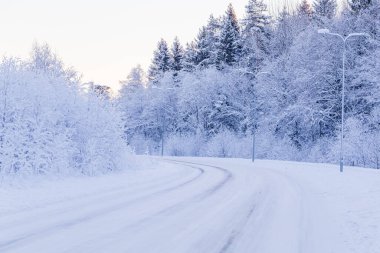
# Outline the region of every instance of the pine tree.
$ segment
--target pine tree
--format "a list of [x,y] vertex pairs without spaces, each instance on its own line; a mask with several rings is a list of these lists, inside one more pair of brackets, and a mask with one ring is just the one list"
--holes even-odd
[[308,1],[309,0],[303,0],[299,6],[298,5],[297,11],[299,16],[308,18],[309,19],[310,19],[313,13],[312,7],[311,6]]
[[270,17],[267,13],[267,7],[262,0],[250,0],[246,8],[246,15],[242,22],[243,26],[242,36],[243,42],[244,59],[246,67],[257,69],[261,66],[260,65],[269,54],[269,45],[271,34],[270,27]]
[[92,84],[92,88],[94,93],[101,99],[110,99],[112,94],[112,88],[106,85],[96,84]]
[[196,61],[197,55],[195,42],[191,42],[186,44],[186,48],[184,52],[183,65],[183,67],[184,71],[191,72],[193,72],[196,68],[197,63],[196,65],[197,59]]
[[366,9],[367,8],[372,4],[373,0],[349,0],[349,6],[352,12],[357,14],[358,13],[362,10]]
[[208,23],[206,27],[206,38],[207,44],[206,42],[207,49],[209,52],[209,57],[208,64],[211,65],[215,65],[217,61],[217,46],[219,42],[220,38],[221,31],[222,25],[222,19],[220,18],[215,18],[212,14],[209,19]]
[[207,28],[203,26],[200,30],[196,40],[196,52],[195,65],[202,67],[208,67],[210,63],[211,53],[209,49],[210,49],[209,41],[208,39]]
[[287,52],[293,43],[294,37],[296,36],[295,21],[294,17],[290,14],[288,10],[284,7],[282,11],[280,12],[276,21],[277,24],[271,42],[271,56],[276,58],[283,54]]
[[336,0],[316,0],[315,2],[314,0],[313,6],[315,13],[316,16],[319,17],[325,17],[329,19],[331,19],[334,17],[335,17],[337,9],[337,4]]
[[129,91],[133,91],[144,87],[145,85],[145,80],[146,78],[145,73],[141,66],[142,65],[138,65],[132,69],[126,79],[126,80],[120,82],[120,83],[122,86],[120,93],[123,93],[124,88],[125,89]]
[[217,56],[217,51],[216,46],[219,40],[218,36],[221,27],[220,20],[215,18],[211,14],[207,25],[201,28],[199,32],[195,42],[196,52],[196,56],[195,65],[201,68],[206,68],[212,65],[215,65]]
[[177,75],[177,73],[183,69],[184,50],[182,46],[179,41],[178,37],[176,37],[171,48],[170,70],[174,71],[175,75]]
[[238,62],[241,54],[241,48],[240,29],[237,17],[233,8],[230,3],[227,10],[223,20],[220,37],[219,39],[217,51],[217,65],[220,67],[225,64],[231,66]]
[[152,62],[152,63],[149,69],[149,75],[148,73],[149,80],[154,82],[158,80],[164,73],[170,70],[170,54],[167,43],[164,39],[161,39],[157,46],[157,48],[155,52],[154,51],[154,56]]
[[246,15],[242,22],[243,26],[243,32],[246,33],[261,32],[265,33],[268,25],[270,24],[270,16],[266,13],[268,13],[267,6],[263,1],[264,0],[250,0],[245,8],[246,10]]

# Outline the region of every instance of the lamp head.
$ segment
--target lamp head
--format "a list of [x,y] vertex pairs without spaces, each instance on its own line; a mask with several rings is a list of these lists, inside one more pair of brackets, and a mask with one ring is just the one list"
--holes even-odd
[[364,36],[368,38],[372,38],[371,37],[368,33],[353,33],[349,35],[354,36]]
[[330,30],[328,29],[318,29],[318,33],[322,34],[326,34],[330,33]]

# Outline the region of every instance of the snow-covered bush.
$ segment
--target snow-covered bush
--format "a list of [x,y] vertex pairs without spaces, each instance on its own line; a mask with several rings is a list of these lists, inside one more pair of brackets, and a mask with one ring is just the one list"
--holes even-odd
[[224,131],[214,136],[207,144],[205,153],[207,156],[224,157],[249,157],[251,150],[251,145],[246,145],[248,144],[245,138],[240,138],[231,132],[228,131]]
[[365,126],[357,119],[349,119],[347,122],[347,131],[345,135],[344,142],[345,159],[347,163],[354,166],[371,167],[379,169],[380,161],[380,146],[379,142],[380,138],[380,132],[369,129]]
[[166,141],[165,146],[165,155],[176,156],[200,156],[204,155],[205,146],[205,142],[204,138],[202,134],[198,134],[196,135],[182,135],[184,136],[174,135],[170,136]]
[[153,140],[149,138],[147,138],[141,135],[133,135],[132,137],[128,138],[128,144],[130,148],[131,148],[133,153],[143,155],[158,155],[159,153],[159,144]]

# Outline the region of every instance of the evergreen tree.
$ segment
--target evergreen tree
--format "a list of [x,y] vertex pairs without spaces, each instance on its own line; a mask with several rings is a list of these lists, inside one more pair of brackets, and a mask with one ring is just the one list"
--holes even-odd
[[315,2],[314,0],[313,6],[315,14],[318,17],[325,17],[329,19],[331,19],[334,17],[335,17],[337,9],[337,4],[336,0],[316,0]]
[[276,21],[277,24],[271,42],[271,53],[272,57],[276,58],[287,52],[291,46],[295,37],[297,32],[295,28],[295,24],[296,20],[289,12],[285,7],[280,13]]
[[348,1],[351,11],[357,14],[358,13],[362,10],[363,10],[367,8],[372,4],[373,0],[350,0]]
[[154,54],[151,66],[150,65],[148,76],[150,81],[156,82],[164,73],[170,70],[170,54],[167,43],[164,39],[161,39],[157,46],[157,48]]
[[192,43],[187,43],[186,48],[184,54],[183,63],[183,67],[184,71],[191,72],[192,72],[195,70],[197,63],[196,65],[197,59],[197,52],[195,42],[190,42]]
[[217,45],[219,40],[218,36],[221,27],[220,20],[215,18],[211,15],[208,22],[207,26],[202,27],[199,32],[195,42],[196,50],[196,54],[195,65],[201,68],[206,68],[216,63],[217,53],[216,45]]
[[270,17],[268,14],[267,7],[262,0],[250,0],[246,8],[246,15],[242,22],[243,26],[242,36],[243,42],[244,60],[247,67],[256,69],[256,71],[267,56],[268,58],[269,52],[269,45],[271,34],[270,27]]
[[237,17],[233,8],[230,3],[227,10],[223,20],[220,37],[219,39],[217,51],[217,64],[220,68],[223,65],[227,65],[231,66],[238,62],[242,51],[240,35],[240,29]]
[[142,65],[138,65],[132,69],[126,79],[126,80],[120,82],[120,83],[122,86],[120,93],[124,93],[123,92],[124,89],[131,91],[136,90],[145,86],[145,73],[141,66]]
[[196,52],[195,65],[202,67],[206,67],[209,66],[211,57],[210,44],[208,39],[207,28],[203,26],[200,30],[196,40]]
[[92,88],[94,93],[101,99],[110,99],[112,94],[112,90],[111,87],[105,85],[97,84],[93,84],[92,82]]
[[267,27],[270,23],[270,16],[266,13],[268,13],[267,5],[262,1],[264,0],[249,0],[249,1],[245,8],[246,10],[246,15],[242,22],[243,26],[243,33],[249,33],[260,32],[265,33],[267,29]]
[[176,37],[171,48],[171,54],[170,65],[170,69],[175,72],[175,75],[177,75],[177,73],[183,69],[184,50],[182,46],[179,41],[178,37]]
[[309,0],[303,0],[299,6],[298,5],[297,12],[298,16],[301,16],[299,17],[304,18],[310,20],[312,16],[313,12],[312,8],[308,1]]
[[208,62],[209,66],[212,66],[216,64],[217,60],[217,46],[219,42],[222,26],[222,19],[220,18],[215,18],[212,14],[209,19],[208,23],[206,27],[206,38],[207,42],[206,44],[210,54]]

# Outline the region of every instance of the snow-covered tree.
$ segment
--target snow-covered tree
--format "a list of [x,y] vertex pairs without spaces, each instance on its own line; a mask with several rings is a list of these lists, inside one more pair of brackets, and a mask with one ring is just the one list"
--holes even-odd
[[0,133],[0,176],[5,176],[11,174],[31,175],[36,174],[94,174],[124,168],[129,164],[124,158],[128,152],[123,139],[120,126],[121,120],[116,109],[108,100],[100,98],[91,88],[82,86],[78,81],[76,73],[71,69],[67,69],[57,56],[53,54],[47,45],[35,45],[32,51],[32,58],[26,61],[11,59],[4,59],[0,64],[0,98],[1,110]]
[[209,39],[209,36],[208,31],[206,27],[202,27],[200,30],[196,39],[196,55],[194,61],[194,65],[201,67],[208,67],[210,64],[211,59],[212,49],[211,50],[212,43]]
[[349,6],[352,12],[357,13],[358,13],[363,10],[369,7],[373,1],[374,0],[348,0]]
[[127,90],[133,92],[133,90],[139,89],[142,88],[146,86],[146,75],[143,69],[142,69],[141,65],[137,65],[136,67],[132,68],[129,74],[128,75],[126,80],[119,82],[122,86],[121,92],[119,93],[123,94],[127,92]]
[[298,27],[301,31],[305,29],[310,23],[312,21],[313,15],[313,10],[311,5],[308,0],[302,0],[302,2],[297,6],[296,15],[295,17],[297,21],[297,25]]
[[267,32],[267,27],[271,22],[271,18],[268,13],[267,5],[262,1],[264,0],[249,0],[249,1],[245,8],[246,12],[244,19],[242,21],[243,29],[243,33],[248,33],[248,34],[257,32],[261,32],[263,33]]
[[186,44],[186,48],[184,52],[183,65],[183,70],[187,72],[191,72],[195,70],[197,66],[197,51],[195,42],[191,42]]
[[193,63],[196,67],[201,68],[206,68],[211,66],[215,66],[217,57],[217,46],[218,44],[221,26],[221,20],[215,18],[211,15],[209,19],[208,24],[200,29],[197,37],[194,43],[194,50],[195,54]]
[[308,0],[302,0],[302,1],[297,8],[297,14],[301,16],[305,16],[311,18],[312,14],[313,14],[313,10]]
[[132,138],[134,134],[138,134],[144,131],[145,125],[143,115],[146,104],[145,88],[146,86],[146,76],[144,71],[139,64],[131,70],[126,80],[120,82],[122,86],[119,92],[118,103],[119,108],[121,111],[124,124],[124,133],[125,131],[127,141]]
[[170,62],[170,68],[177,76],[177,73],[183,69],[183,62],[184,54],[184,50],[182,46],[179,41],[178,37],[177,36],[174,40],[173,44],[170,51],[171,55]]
[[92,82],[92,87],[91,87],[94,93],[100,97],[102,99],[110,99],[112,94],[112,92],[111,87],[107,86],[108,85],[94,84]]
[[223,65],[231,66],[237,63],[240,59],[242,49],[241,40],[240,28],[238,20],[232,5],[230,4],[223,19],[217,48],[217,64],[219,67],[223,67]]
[[270,52],[270,47],[271,27],[270,29],[271,18],[268,13],[267,7],[265,3],[261,0],[250,0],[246,8],[246,15],[242,22],[243,28],[242,34],[243,46],[243,54],[242,59],[244,66],[248,67],[251,71],[257,71],[261,66],[265,59],[269,58]]
[[163,76],[164,73],[170,70],[170,53],[169,51],[167,42],[163,39],[162,39],[158,42],[156,52],[155,50],[153,58],[148,74],[149,80],[154,82],[158,80],[159,78]]
[[276,21],[276,28],[273,33],[273,37],[272,37],[270,50],[273,57],[277,57],[287,52],[291,46],[293,42],[294,38],[298,34],[299,30],[296,24],[297,21],[295,17],[290,14],[288,10],[285,7],[279,14]]
[[314,11],[315,15],[319,18],[324,17],[330,19],[334,18],[336,16],[337,8],[337,4],[336,0],[315,0],[313,4]]

